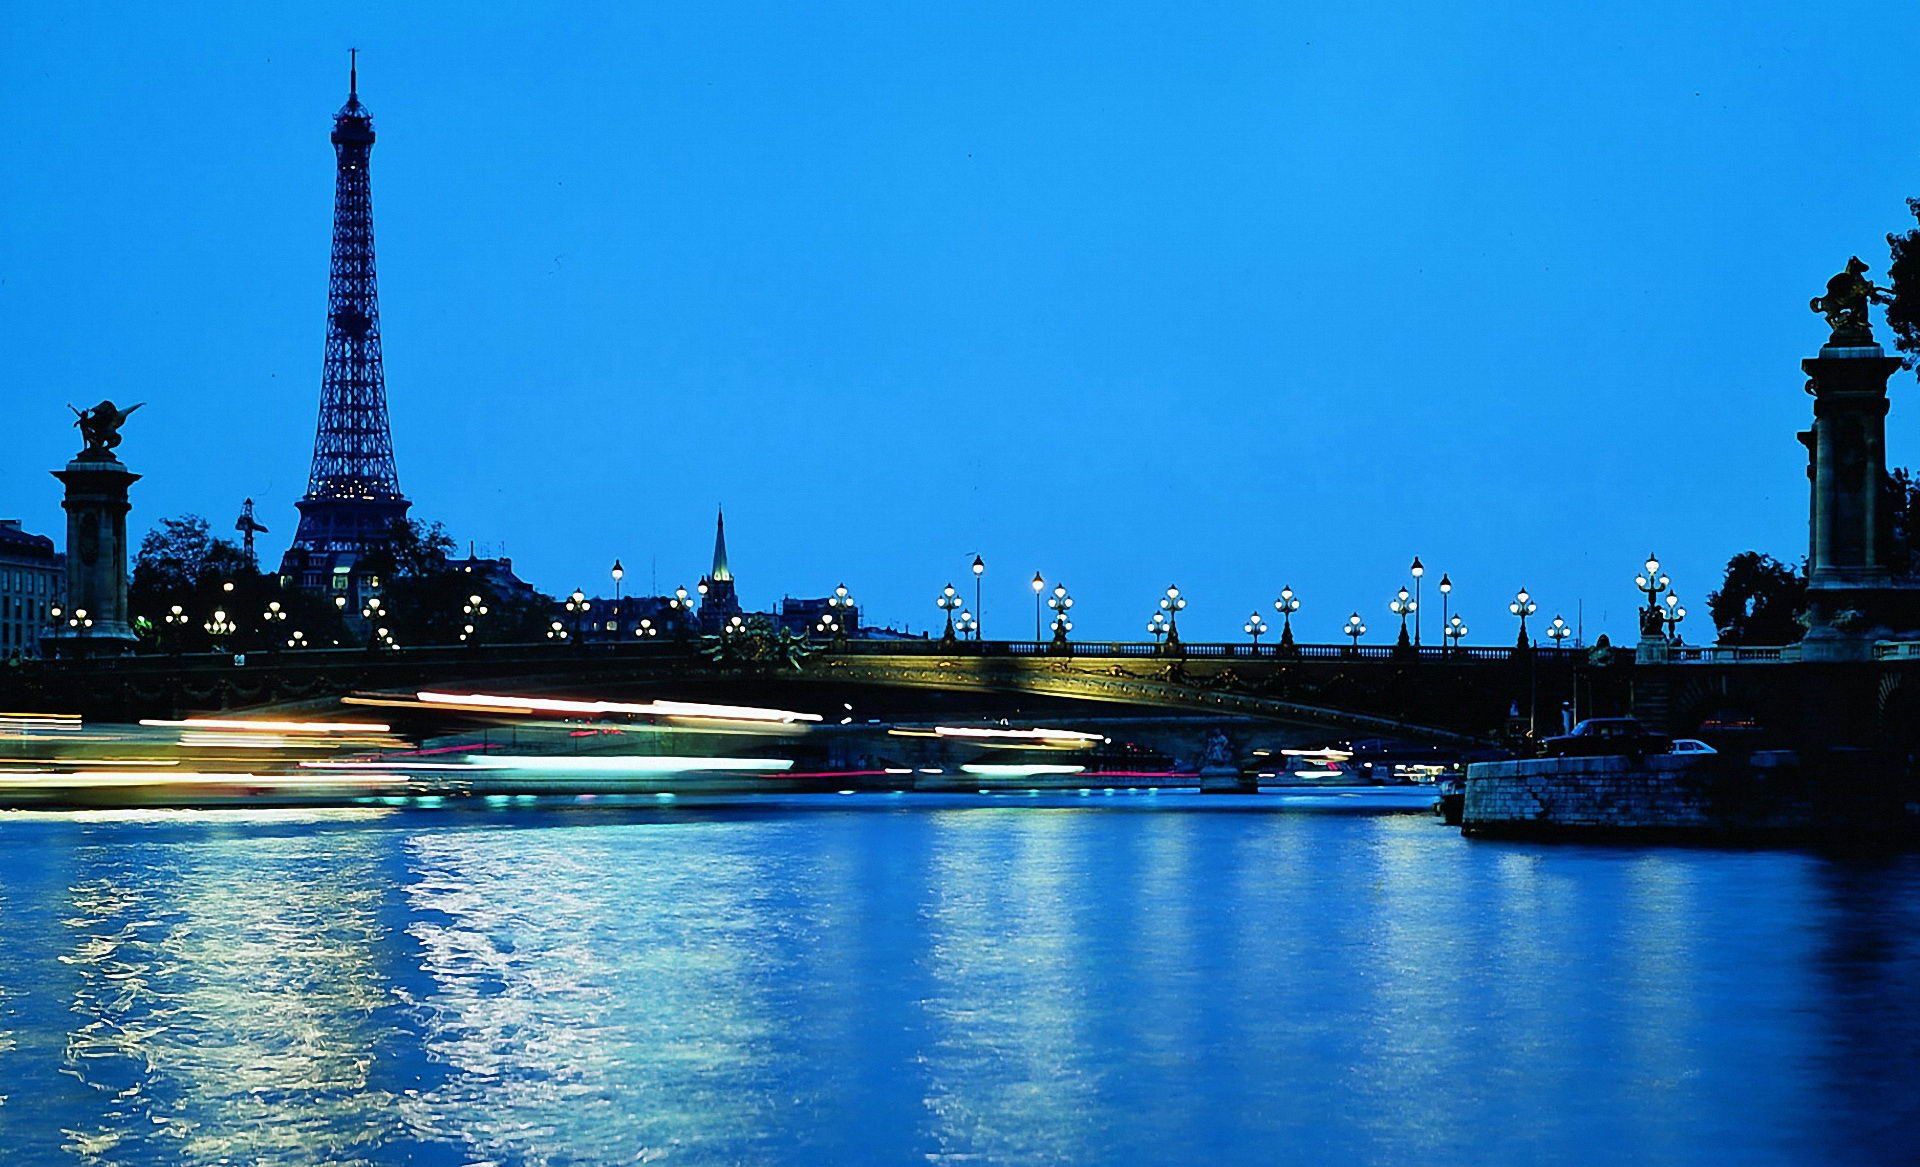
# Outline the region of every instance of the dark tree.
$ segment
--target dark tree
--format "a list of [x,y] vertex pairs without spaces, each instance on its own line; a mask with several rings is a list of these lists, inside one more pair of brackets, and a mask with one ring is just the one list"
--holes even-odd
[[1735,555],[1728,563],[1721,587],[1708,595],[1708,606],[1722,645],[1778,645],[1798,642],[1806,631],[1799,619],[1806,609],[1806,574],[1766,555],[1750,551]]
[[[1920,229],[1910,229],[1904,232],[1887,235],[1892,257],[1889,270],[1891,299],[1886,308],[1888,323],[1894,335],[1895,347],[1904,355],[1905,365],[1920,375]],[[1908,199],[1908,209],[1920,221],[1920,199]]]
[[382,543],[367,555],[360,566],[380,580],[380,592],[388,614],[385,626],[390,628],[394,640],[403,646],[455,644],[465,617],[462,609],[469,595],[481,590],[471,587],[471,578],[450,565],[454,544],[442,525],[403,520],[394,523]]
[[[149,646],[169,651],[247,651],[282,648],[293,631],[301,631],[308,644],[325,648],[344,635],[338,610],[320,598],[282,588],[277,577],[261,575],[239,545],[213,536],[206,520],[196,514],[164,519],[142,538],[129,584],[129,610]],[[206,627],[216,613],[222,613],[234,630],[217,636]],[[168,620],[176,605],[186,622]]]
[[1894,572],[1905,575],[1920,573],[1920,479],[1906,468],[1896,468],[1886,476],[1883,493],[1884,503],[1883,512],[1887,538],[1885,564]]

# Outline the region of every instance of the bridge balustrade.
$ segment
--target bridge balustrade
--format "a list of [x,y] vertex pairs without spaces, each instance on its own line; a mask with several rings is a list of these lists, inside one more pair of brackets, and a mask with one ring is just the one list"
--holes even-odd
[[1777,646],[1675,646],[1669,649],[1669,663],[1685,664],[1774,663],[1790,663],[1800,660],[1800,649],[1799,645]]

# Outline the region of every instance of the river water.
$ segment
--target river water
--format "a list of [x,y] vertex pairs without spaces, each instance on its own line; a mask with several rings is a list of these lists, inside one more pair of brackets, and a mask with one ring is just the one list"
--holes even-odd
[[939,798],[865,795],[705,803],[0,818],[0,1160],[7,1163],[1056,1164],[1913,1163],[1920,1153],[1920,859],[1476,843],[1420,814],[1339,813],[1268,797]]

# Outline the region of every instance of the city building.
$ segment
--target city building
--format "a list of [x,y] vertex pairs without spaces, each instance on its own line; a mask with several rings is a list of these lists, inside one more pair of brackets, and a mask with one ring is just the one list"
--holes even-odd
[[400,491],[392,447],[382,358],[369,175],[370,152],[375,139],[371,116],[357,97],[357,61],[350,69],[349,99],[335,116],[331,139],[336,155],[336,192],[322,391],[308,490],[297,506],[302,517],[279,570],[283,585],[344,598],[349,609],[358,609],[363,594],[379,586],[361,565],[368,552],[386,540],[395,524],[405,520],[410,504]]
[[841,601],[837,596],[815,597],[788,597],[783,597],[775,617],[775,625],[797,635],[831,636],[839,629],[848,639],[860,636],[858,607],[849,601]]
[[586,613],[568,612],[564,599],[555,605],[553,619],[560,620],[567,631],[591,643],[626,642],[682,636],[695,631],[686,609],[676,607],[673,596],[626,596],[615,598],[596,596],[588,598],[589,607]]
[[717,634],[733,616],[744,614],[736,594],[734,578],[729,567],[725,538],[724,513],[722,509],[717,516],[716,537],[712,567],[709,573],[699,581],[697,590],[701,598],[698,613],[698,626],[704,634]]
[[507,603],[531,604],[536,598],[535,587],[514,574],[511,557],[477,557],[470,546],[468,557],[458,559],[448,559],[447,566],[454,571],[473,576],[489,599]]
[[49,628],[50,608],[61,603],[64,593],[65,556],[56,551],[51,537],[24,532],[20,520],[0,520],[0,659],[40,657],[42,636]]

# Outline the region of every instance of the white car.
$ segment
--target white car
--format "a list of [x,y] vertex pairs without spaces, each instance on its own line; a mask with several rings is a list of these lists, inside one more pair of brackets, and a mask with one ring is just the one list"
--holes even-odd
[[1673,739],[1668,753],[1676,755],[1706,755],[1718,753],[1715,749],[1706,743],[1696,739]]

